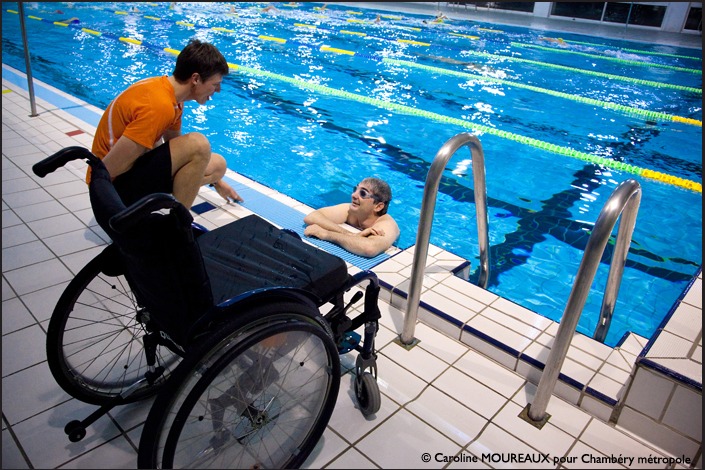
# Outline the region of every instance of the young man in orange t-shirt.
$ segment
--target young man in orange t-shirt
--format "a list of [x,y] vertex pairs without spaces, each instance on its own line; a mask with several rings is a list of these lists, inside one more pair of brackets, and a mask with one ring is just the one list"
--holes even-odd
[[227,168],[225,159],[220,155],[212,152],[208,139],[202,134],[195,132],[181,135],[181,124],[184,101],[194,100],[204,105],[220,88],[224,76],[228,74],[229,67],[223,55],[212,45],[194,39],[180,52],[172,75],[148,78],[131,85],[113,100],[101,118],[93,141],[92,152],[103,160],[124,203],[128,206],[148,194],[158,192],[173,193],[174,197],[188,208],[192,206],[200,186],[210,183],[226,201],[243,201],[236,191],[222,179]]

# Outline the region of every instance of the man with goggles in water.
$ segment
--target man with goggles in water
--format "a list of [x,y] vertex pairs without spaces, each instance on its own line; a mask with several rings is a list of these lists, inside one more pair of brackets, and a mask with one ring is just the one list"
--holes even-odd
[[[371,177],[363,179],[354,190],[351,197],[351,202],[325,207],[312,212],[303,219],[306,224],[305,235],[334,243],[355,254],[366,257],[374,257],[387,250],[397,239],[400,233],[397,223],[387,212],[392,196],[389,184],[378,178]],[[355,233],[340,225],[347,224],[359,230]]]

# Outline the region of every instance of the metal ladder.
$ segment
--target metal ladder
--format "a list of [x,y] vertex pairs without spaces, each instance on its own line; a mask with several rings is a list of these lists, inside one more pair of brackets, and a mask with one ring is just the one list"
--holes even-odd
[[601,210],[588,241],[582,260],[553,344],[538,385],[534,400],[519,414],[522,418],[539,429],[547,422],[550,416],[546,410],[575,331],[601,258],[618,218],[622,215],[609,272],[599,320],[593,338],[602,342],[606,337],[620,285],[641,198],[641,188],[638,182],[632,179],[628,179],[620,184],[613,192]]
[[471,152],[477,220],[478,234],[480,253],[480,269],[478,285],[485,289],[489,279],[489,255],[488,220],[486,194],[486,185],[484,155],[479,139],[475,136],[468,133],[460,133],[450,139],[440,148],[433,161],[427,176],[424,191],[413,261],[407,307],[403,329],[400,339],[402,345],[412,346],[415,344],[414,333],[417,317],[424,270],[427,257],[431,230],[435,209],[436,198],[441,176],[449,160],[461,147],[466,146],[470,147]]

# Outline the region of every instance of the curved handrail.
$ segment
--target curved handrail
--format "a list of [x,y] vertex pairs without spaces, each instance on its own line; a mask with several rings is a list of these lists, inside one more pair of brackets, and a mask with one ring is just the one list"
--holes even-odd
[[480,287],[486,288],[489,277],[489,252],[488,223],[484,155],[479,139],[475,136],[468,133],[460,133],[450,139],[440,148],[433,161],[427,176],[423,197],[420,220],[418,229],[407,304],[407,311],[401,336],[401,343],[408,345],[413,343],[414,330],[417,317],[424,269],[427,256],[431,230],[440,178],[450,158],[463,146],[469,146],[471,151],[474,186],[480,254],[480,266],[479,283]]
[[[561,369],[601,258],[619,216],[623,214],[618,233],[602,308],[602,313],[609,312],[609,319],[615,302],[634,227],[641,198],[641,188],[637,180],[629,179],[620,184],[612,193],[599,215],[587,244],[582,260],[552,347],[543,372],[533,401],[528,408],[528,417],[535,422],[542,422],[546,417],[546,409]],[[609,321],[601,322],[597,329],[601,336],[605,337]]]

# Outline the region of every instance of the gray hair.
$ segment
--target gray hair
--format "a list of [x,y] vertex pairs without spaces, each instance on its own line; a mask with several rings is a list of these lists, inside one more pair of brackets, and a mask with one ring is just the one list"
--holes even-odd
[[380,216],[386,214],[391,200],[392,200],[392,192],[390,186],[384,181],[375,177],[367,177],[360,184],[366,183],[370,188],[374,196],[375,202],[383,202],[384,206],[377,214]]

